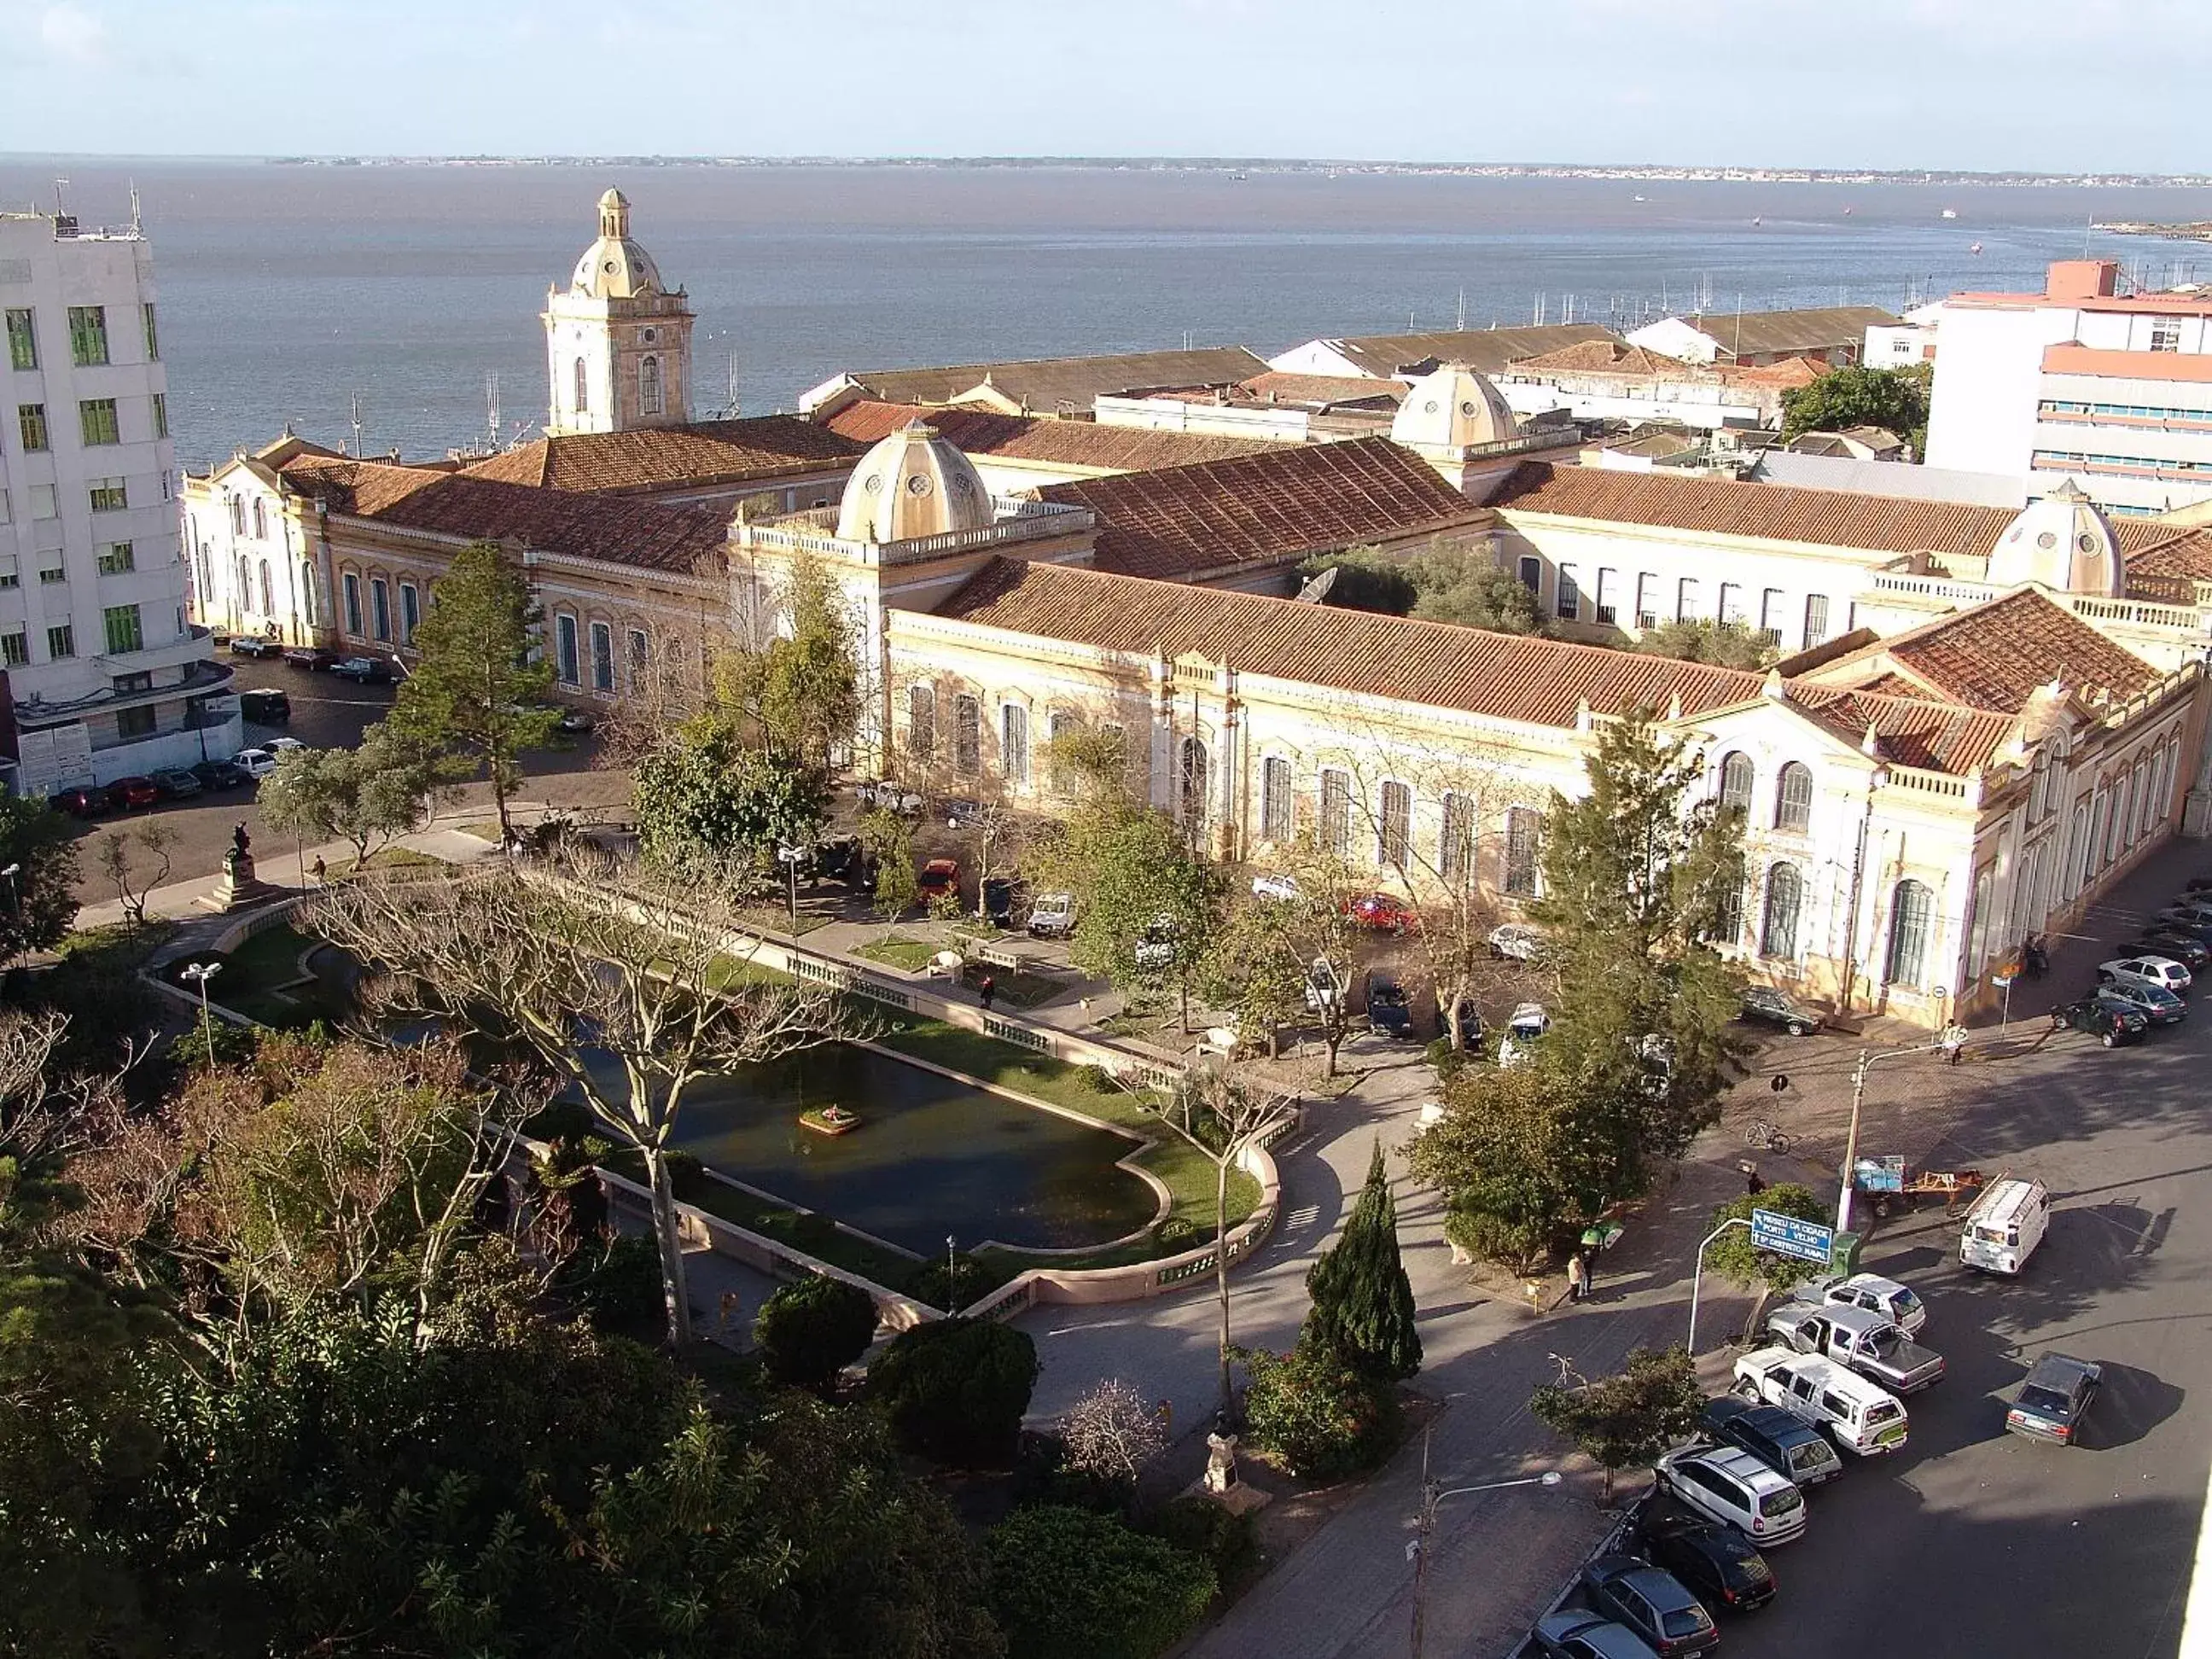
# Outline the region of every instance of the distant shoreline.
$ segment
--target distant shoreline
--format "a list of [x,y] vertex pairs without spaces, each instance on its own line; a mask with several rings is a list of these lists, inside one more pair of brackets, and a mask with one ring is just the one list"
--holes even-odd
[[2092,229],[2115,234],[2156,237],[2169,240],[2212,241],[2212,222],[2196,222],[2179,223],[2166,223],[2122,221],[2094,223]]
[[2105,173],[1667,166],[1646,164],[1438,163],[1219,158],[796,156],[611,155],[426,155],[422,156],[287,155],[258,158],[267,165],[290,167],[585,167],[747,169],[811,167],[869,167],[944,170],[1066,170],[1297,174],[1559,179],[1623,181],[1885,185],[2120,188],[2200,188],[2212,186],[2212,174]]

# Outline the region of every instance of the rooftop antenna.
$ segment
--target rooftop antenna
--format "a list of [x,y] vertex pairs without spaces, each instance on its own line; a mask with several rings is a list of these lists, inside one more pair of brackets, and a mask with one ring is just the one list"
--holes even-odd
[[357,459],[365,459],[362,445],[363,425],[358,393],[350,395],[349,406],[349,422],[352,432],[352,456]]
[[501,422],[499,403],[499,376],[495,370],[488,374],[486,384],[486,400],[488,441],[490,452],[496,454],[501,449]]
[[1186,353],[1193,350],[1193,331],[1186,328],[1182,334],[1182,349]]
[[737,353],[733,350],[730,355],[728,364],[727,386],[726,418],[734,419],[738,418],[740,409],[739,379],[739,360]]
[[71,182],[67,177],[57,177],[54,181],[57,217],[68,217],[64,200],[63,191]]
[[140,195],[134,179],[130,183],[129,194],[131,233],[135,236],[142,234],[142,212]]
[[1464,331],[1467,326],[1466,315],[1466,299],[1465,289],[1462,283],[1458,291],[1456,329],[1461,331]]

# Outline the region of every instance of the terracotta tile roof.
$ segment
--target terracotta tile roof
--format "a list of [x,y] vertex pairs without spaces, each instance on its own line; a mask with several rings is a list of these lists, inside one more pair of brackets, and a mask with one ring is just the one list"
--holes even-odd
[[1985,556],[2016,515],[2007,510],[1964,504],[1643,472],[1620,471],[1529,462],[1510,475],[1491,504],[1508,513],[1530,513],[1895,553],[1921,551]]
[[972,408],[939,407],[865,400],[854,403],[823,419],[822,428],[863,447],[920,418],[968,454],[1123,471],[1141,471],[1254,454],[1276,447],[1267,441],[1099,425],[1092,422],[1008,416]]
[[1329,339],[1326,343],[1366,373],[1379,378],[1395,378],[1415,365],[1460,362],[1486,374],[1495,374],[1516,361],[1586,341],[1617,338],[1611,331],[1594,323],[1524,327],[1437,331]]
[[1687,367],[1680,360],[1663,356],[1608,335],[1515,361],[1510,367],[1515,373],[1543,371],[1589,372],[1682,378]]
[[1728,383],[1788,387],[1807,386],[1829,371],[1829,364],[1808,358],[1790,356],[1770,365],[1722,365],[1717,371],[1723,380]]
[[461,538],[512,540],[539,551],[689,574],[704,561],[720,562],[729,534],[726,513],[709,507],[676,507],[381,464],[347,462],[343,469],[325,465],[299,474],[298,487],[326,501],[332,511],[389,526]]
[[1407,388],[1401,382],[1355,376],[1308,374],[1272,370],[1243,381],[1237,390],[1256,401],[1297,404],[1367,404],[1382,400],[1394,406],[1402,402]]
[[2034,690],[2057,678],[2089,703],[2101,693],[2122,701],[2148,690],[2161,677],[2153,666],[2033,588],[2023,589],[1889,640],[1874,649],[1946,698],[1985,708],[2019,712]]
[[[1230,591],[996,558],[935,608],[937,614],[1018,633],[1077,642],[1148,659],[1194,652],[1246,672],[1563,728],[1573,726],[1583,702],[1600,715],[1641,706],[1668,708],[1677,696],[1689,717],[1753,702],[1763,694],[1764,675],[1573,642],[1514,635]],[[1872,723],[1886,757],[1899,763],[1963,773],[1984,763],[2011,730],[2009,714],[1911,699],[1795,684],[1789,687],[1790,702],[1856,748]]]
[[856,459],[864,447],[835,432],[792,416],[780,415],[653,429],[543,438],[465,467],[467,477],[580,492],[608,493],[735,483],[814,471]]
[[1480,522],[1486,513],[1451,488],[1430,466],[1383,437],[1311,445],[1270,445],[1241,459],[1049,485],[1034,492],[1042,500],[1089,507],[1099,517],[1096,568],[1124,574],[1188,579],[1200,573]]
[[1095,398],[1174,386],[1227,386],[1265,370],[1267,364],[1243,347],[1221,347],[871,371],[848,371],[849,377],[882,401],[941,404],[972,391],[988,379],[995,391],[1016,404],[1046,416],[1069,411],[1088,413]]
[[2174,533],[2135,553],[2127,560],[2126,569],[2131,585],[2140,579],[2169,579],[2184,584],[2212,580],[2212,530],[2193,529]]

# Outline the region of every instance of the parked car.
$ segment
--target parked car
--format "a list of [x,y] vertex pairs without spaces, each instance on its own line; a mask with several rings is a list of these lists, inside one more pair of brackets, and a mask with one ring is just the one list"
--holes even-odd
[[204,785],[190,769],[179,768],[159,769],[150,775],[150,778],[165,799],[179,800],[197,798],[204,793]]
[[2200,911],[2192,908],[2169,907],[2156,913],[2149,924],[2157,928],[2181,933],[2203,943],[2212,944],[2212,918],[2208,918]]
[[1410,997],[1404,987],[1391,975],[1370,972],[1368,983],[1366,1006],[1371,1029],[1396,1038],[1410,1038],[1413,1035],[1413,1019]]
[[1386,892],[1370,892],[1346,899],[1344,905],[1345,914],[1359,925],[1373,930],[1401,936],[1420,932],[1420,917],[1417,910]]
[[303,749],[309,746],[301,740],[286,736],[280,736],[267,739],[261,746],[273,754],[280,756],[289,751]]
[[2170,957],[2154,955],[2141,955],[2116,958],[2100,964],[2095,971],[2100,985],[2122,984],[2146,985],[2166,989],[2179,996],[2186,996],[2193,981],[2191,974],[2183,963]]
[[1806,1422],[1823,1429],[1839,1447],[1865,1456],[1896,1451],[1906,1443],[1910,1425],[1904,1404],[1886,1390],[1830,1359],[1778,1346],[1758,1349],[1738,1358],[1732,1369],[1734,1391],[1743,1398],[1784,1407]]
[[2185,1016],[2188,1006],[2172,991],[2154,985],[2137,982],[2116,981],[2102,986],[2099,994],[2106,1000],[2127,1002],[2140,1010],[2152,1025],[2179,1023]]
[[392,665],[383,659],[357,656],[345,659],[331,665],[329,672],[335,676],[352,680],[362,684],[387,683],[393,678]]
[[1651,1649],[1634,1632],[1597,1612],[1568,1608],[1543,1616],[1532,1632],[1538,1650],[1549,1659],[1656,1659]]
[[1160,971],[1172,965],[1176,959],[1180,930],[1174,917],[1164,915],[1155,918],[1134,945],[1133,954],[1134,963],[1140,970]]
[[1737,1448],[1692,1448],[1669,1452],[1660,1459],[1654,1471],[1661,1488],[1703,1517],[1732,1526],[1762,1545],[1771,1545],[1801,1537],[1806,1527],[1806,1503],[1797,1486],[1748,1451]]
[[1782,1407],[1756,1403],[1732,1395],[1707,1400],[1701,1413],[1701,1429],[1708,1437],[1747,1451],[1802,1488],[1834,1478],[1842,1472],[1842,1459],[1827,1437]]
[[925,905],[946,895],[957,896],[960,875],[957,860],[947,858],[929,860],[923,866],[918,878],[916,893]]
[[1063,939],[1071,935],[1074,921],[1074,902],[1071,894],[1063,891],[1038,895],[1033,903],[1026,930],[1034,937],[1043,939]]
[[1011,927],[1013,905],[1014,884],[1011,879],[1000,877],[985,878],[980,884],[980,908],[983,918],[995,927],[1005,928]]
[[1263,872],[1254,877],[1251,883],[1251,892],[1255,897],[1282,902],[1295,902],[1303,896],[1295,878],[1286,873],[1274,872]]
[[1542,1004],[1531,1001],[1519,1004],[1513,1012],[1498,1047],[1498,1063],[1501,1068],[1511,1067],[1529,1057],[1536,1043],[1549,1031],[1549,1013]]
[[95,786],[83,786],[64,789],[50,798],[49,805],[55,810],[81,818],[89,818],[101,815],[112,809],[114,804],[106,790]]
[[812,848],[812,860],[818,879],[838,881],[857,890],[864,889],[868,883],[869,862],[864,847],[857,836],[846,836],[820,841]]
[[1643,1554],[1694,1593],[1707,1607],[1747,1613],[1771,1601],[1777,1588],[1774,1574],[1755,1546],[1734,1525],[1680,1515],[1662,1515],[1645,1522],[1641,1540]]
[[1344,979],[1330,959],[1324,956],[1317,956],[1309,963],[1304,987],[1304,1000],[1308,1011],[1318,1014],[1327,1013],[1342,1004],[1345,994]]
[[2212,925],[2212,895],[2201,891],[2185,890],[2173,900],[2171,908],[2190,917]]
[[1540,929],[1525,924],[1508,923],[1494,928],[1488,936],[1487,945],[1492,959],[1512,959],[1532,963],[1540,957],[1543,945],[1543,934]]
[[1962,1264],[1985,1272],[2014,1276],[2023,1269],[2049,1228],[2050,1192],[2040,1181],[2010,1176],[1988,1184],[1968,1213],[1960,1233],[1960,1258]]
[[982,820],[985,810],[980,802],[969,799],[953,799],[939,802],[939,810],[945,820],[948,828],[956,830],[976,827]]
[[903,817],[919,817],[924,806],[923,798],[892,780],[863,781],[854,786],[855,800],[863,809],[891,811]]
[[1795,1294],[1800,1299],[1857,1308],[1887,1318],[1909,1336],[1915,1336],[1926,1325],[1928,1312],[1926,1304],[1912,1290],[1898,1281],[1865,1272],[1848,1276],[1832,1274],[1818,1276],[1799,1285]]
[[282,659],[286,664],[311,672],[327,672],[341,660],[337,653],[324,648],[311,647],[294,647],[283,651]]
[[2038,1357],[2006,1415],[2006,1430],[2027,1437],[2070,1444],[2078,1438],[2085,1417],[2101,1382],[2101,1369],[2100,1365],[2053,1352]]
[[2053,1030],[2075,1029],[2095,1036],[2106,1048],[2139,1041],[2148,1033],[2148,1015],[2132,1005],[2100,994],[2053,1008],[2050,1017]]
[[1769,987],[1753,986],[1745,989],[1741,998],[1741,1018],[1761,1021],[1782,1027],[1790,1036],[1803,1036],[1818,1029],[1821,1023],[1819,1014],[1798,1003],[1781,990]]
[[240,693],[240,714],[245,720],[258,724],[278,724],[289,721],[291,709],[288,694],[279,689],[255,688]]
[[229,639],[228,650],[232,655],[258,659],[270,659],[280,657],[284,650],[281,640],[266,635],[237,635]]
[[571,735],[587,734],[594,731],[596,723],[592,716],[581,710],[571,708],[564,708],[556,723],[557,732]]
[[1585,1566],[1583,1576],[1583,1590],[1595,1609],[1631,1629],[1656,1653],[1662,1656],[1703,1652],[1717,1645],[1720,1635],[1711,1617],[1693,1594],[1666,1571],[1633,1555],[1609,1554],[1598,1556]]
[[226,790],[246,786],[252,781],[249,775],[232,761],[209,759],[197,763],[189,769],[206,790]]
[[276,756],[265,748],[254,747],[242,750],[232,757],[232,763],[251,779],[257,781],[268,775],[276,769]]
[[1825,1355],[1899,1395],[1909,1395],[1942,1380],[1946,1367],[1942,1356],[1914,1342],[1887,1316],[1854,1306],[1809,1301],[1792,1301],[1769,1314],[1765,1328],[1778,1341],[1802,1353]]
[[2142,938],[2118,945],[2114,954],[2124,957],[2139,956],[2163,956],[2181,963],[2195,976],[2212,963],[2212,948],[2193,935],[2157,929],[2148,930]]
[[125,811],[155,806],[162,798],[161,789],[149,776],[131,775],[112,781],[106,788],[110,800]]

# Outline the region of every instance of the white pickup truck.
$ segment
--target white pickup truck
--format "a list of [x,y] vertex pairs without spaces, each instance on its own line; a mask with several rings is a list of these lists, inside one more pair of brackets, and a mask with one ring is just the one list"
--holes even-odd
[[1910,1395],[1939,1382],[1946,1372],[1942,1356],[1913,1342],[1894,1322],[1869,1310],[1822,1302],[1794,1301],[1770,1313],[1765,1329],[1778,1342],[1799,1352],[1820,1355],[1842,1364],[1899,1395]]
[[1878,1385],[1820,1356],[1798,1353],[1786,1347],[1771,1346],[1741,1356],[1733,1366],[1734,1392],[1743,1398],[1784,1407],[1803,1421],[1825,1430],[1839,1446],[1864,1456],[1897,1450],[1907,1442],[1908,1423],[1905,1405]]

